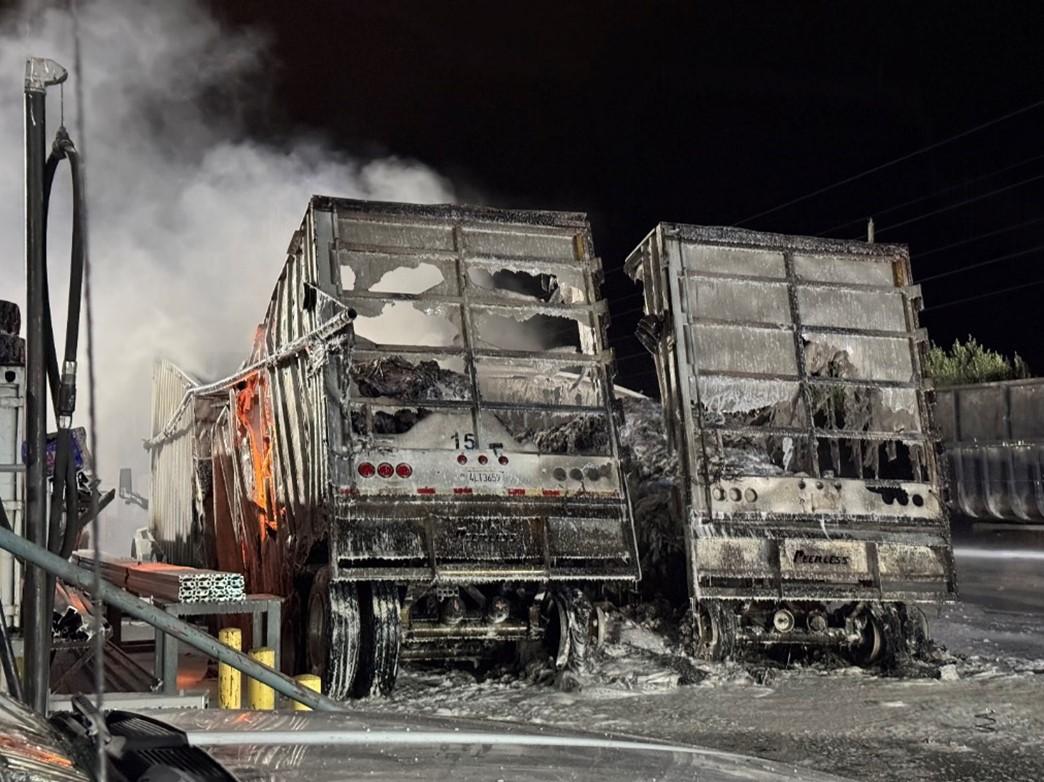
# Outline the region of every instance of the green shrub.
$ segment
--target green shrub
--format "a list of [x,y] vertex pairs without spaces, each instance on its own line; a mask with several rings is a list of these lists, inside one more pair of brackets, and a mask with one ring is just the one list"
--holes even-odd
[[933,344],[928,348],[924,370],[926,375],[932,379],[937,387],[1026,378],[1031,376],[1030,368],[1021,356],[1016,353],[1011,359],[978,343],[973,337],[969,336],[966,343],[956,339],[949,351]]

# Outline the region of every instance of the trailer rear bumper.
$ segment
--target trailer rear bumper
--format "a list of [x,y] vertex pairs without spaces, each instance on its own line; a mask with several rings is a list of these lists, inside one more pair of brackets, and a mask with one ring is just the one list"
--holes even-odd
[[509,581],[637,581],[639,570],[633,530],[624,503],[541,504],[535,503],[499,503],[494,507],[484,503],[408,503],[378,507],[357,507],[333,520],[332,551],[337,577],[345,579],[457,584]]
[[952,553],[944,533],[934,530],[890,540],[853,537],[812,537],[807,532],[777,531],[758,537],[719,536],[694,538],[691,550],[694,593],[695,598],[838,601],[868,601],[938,602],[953,598],[956,590],[953,572]]

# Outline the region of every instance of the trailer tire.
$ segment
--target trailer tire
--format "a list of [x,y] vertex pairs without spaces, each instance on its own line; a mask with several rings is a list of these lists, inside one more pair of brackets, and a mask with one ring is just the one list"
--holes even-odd
[[358,698],[390,694],[394,687],[397,676],[401,639],[399,588],[393,583],[385,582],[371,582],[360,585],[360,598],[359,602],[361,625],[358,664],[352,693]]
[[331,581],[329,568],[323,567],[316,574],[309,594],[306,654],[309,670],[321,678],[324,693],[337,700],[346,700],[351,696],[358,665],[360,646],[360,607],[355,583],[345,581]]
[[692,625],[693,639],[693,653],[695,657],[712,662],[720,662],[730,659],[735,654],[736,638],[736,617],[727,605],[715,600],[699,601],[695,611],[689,618]]
[[907,654],[914,659],[927,659],[931,653],[932,645],[928,620],[924,611],[917,606],[899,604],[898,611],[900,622],[902,640]]
[[550,593],[542,608],[542,622],[544,629],[543,644],[546,654],[550,656],[554,669],[564,671],[581,672],[586,666],[591,637],[591,628],[593,608],[585,593],[580,588],[559,588]]
[[6,300],[0,300],[0,333],[4,334],[17,336],[20,332],[20,309],[17,303]]
[[902,625],[899,615],[893,608],[876,606],[861,608],[857,614],[863,621],[862,639],[849,649],[853,662],[862,667],[878,666],[887,668],[894,665],[902,634]]
[[25,366],[25,342],[21,337],[0,333],[0,365],[9,366]]

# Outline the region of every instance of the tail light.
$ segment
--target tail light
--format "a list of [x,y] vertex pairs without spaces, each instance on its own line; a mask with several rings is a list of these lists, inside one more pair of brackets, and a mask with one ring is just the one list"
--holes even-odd
[[506,465],[509,463],[509,459],[506,455],[503,455],[499,456],[498,460],[501,465]]
[[484,465],[488,463],[488,457],[484,454],[480,454],[477,459],[479,464]]
[[401,463],[396,466],[395,473],[401,478],[409,478],[412,474],[413,471],[411,466],[406,463]]
[[368,462],[359,463],[357,470],[359,475],[364,478],[370,478],[375,474],[376,470],[373,464]]
[[386,462],[378,465],[377,470],[378,475],[383,478],[391,478],[395,471],[391,464]]
[[467,463],[468,460],[466,455],[464,454],[459,454],[457,458],[458,463],[462,465]]

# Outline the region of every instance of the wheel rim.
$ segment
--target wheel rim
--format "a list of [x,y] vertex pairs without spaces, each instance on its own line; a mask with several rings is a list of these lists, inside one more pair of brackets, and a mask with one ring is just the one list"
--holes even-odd
[[545,643],[549,652],[553,655],[555,668],[564,668],[569,661],[570,645],[569,617],[567,609],[560,595],[554,595],[549,602],[549,613],[545,633]]
[[698,608],[696,619],[697,639],[697,650],[702,656],[714,658],[720,646],[721,629],[714,612],[705,604],[701,603]]
[[307,631],[307,655],[309,667],[312,673],[318,675],[325,680],[327,658],[327,651],[329,647],[328,629],[329,625],[329,605],[326,595],[322,594],[322,590],[313,587],[309,596]]
[[853,649],[855,660],[862,665],[869,665],[876,661],[881,654],[884,640],[881,624],[874,615],[868,612],[864,614],[865,622],[860,641]]

